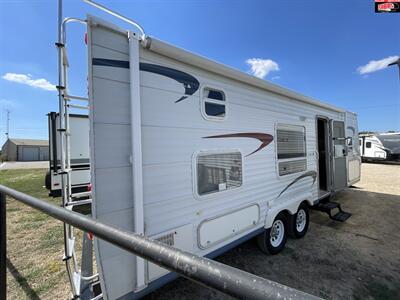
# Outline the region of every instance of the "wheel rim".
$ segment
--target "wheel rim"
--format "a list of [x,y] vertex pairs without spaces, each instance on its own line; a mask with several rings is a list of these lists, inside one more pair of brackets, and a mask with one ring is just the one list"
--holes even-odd
[[297,212],[296,223],[296,229],[298,232],[302,232],[304,229],[306,225],[307,220],[306,219],[306,212],[302,209],[301,209]]
[[284,235],[284,230],[285,230],[283,222],[280,220],[275,220],[273,224],[271,229],[270,238],[270,242],[273,247],[278,247],[281,243],[283,239]]

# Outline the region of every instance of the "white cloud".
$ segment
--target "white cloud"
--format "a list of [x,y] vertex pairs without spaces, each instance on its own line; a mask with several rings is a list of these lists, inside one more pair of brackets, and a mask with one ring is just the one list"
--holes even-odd
[[31,74],[24,74],[10,73],[7,73],[1,77],[6,80],[23,84],[28,85],[35,88],[38,88],[49,91],[54,91],[56,90],[55,85],[51,84],[50,82],[43,78],[37,79],[33,79]]
[[279,80],[280,78],[280,76],[274,76],[270,79],[273,80]]
[[373,60],[369,61],[366,65],[358,67],[357,70],[359,73],[359,74],[363,75],[368,73],[375,72],[382,69],[386,68],[388,64],[392,63],[393,62],[398,59],[399,59],[399,56],[389,56],[391,57],[387,57],[380,60]]
[[255,58],[251,58],[246,60],[246,62],[251,68],[250,73],[255,76],[259,78],[264,78],[272,71],[278,71],[279,67],[277,63],[272,60],[268,59]]
[[5,99],[0,99],[0,107],[9,108],[14,107],[15,105],[15,103],[13,101]]

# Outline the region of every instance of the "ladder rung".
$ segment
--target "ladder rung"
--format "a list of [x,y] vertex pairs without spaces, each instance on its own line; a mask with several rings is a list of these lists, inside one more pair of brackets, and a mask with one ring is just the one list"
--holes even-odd
[[82,205],[88,204],[92,203],[92,199],[87,199],[83,200],[80,200],[68,202],[67,201],[66,206],[70,207]]
[[71,108],[85,109],[89,109],[89,106],[78,105],[72,104],[68,104],[67,106]]
[[89,196],[92,194],[90,193],[92,192],[89,191],[85,192],[75,193],[71,195],[71,198],[79,198]]
[[65,94],[64,97],[66,99],[72,99],[77,100],[88,101],[89,99],[85,97],[76,96]]
[[98,300],[103,298],[103,297],[102,293],[98,295],[93,298],[89,299],[92,300]]
[[88,276],[86,277],[81,275],[81,279],[84,280],[88,281],[91,280],[92,280],[98,277],[100,275],[97,273],[90,276]]

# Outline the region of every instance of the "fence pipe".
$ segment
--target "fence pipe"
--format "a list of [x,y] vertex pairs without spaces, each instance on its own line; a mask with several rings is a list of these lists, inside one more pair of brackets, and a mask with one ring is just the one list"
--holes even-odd
[[6,238],[7,240],[6,233],[6,196],[5,194],[0,192],[0,299],[6,299],[7,282],[6,277]]
[[240,270],[194,254],[177,249],[134,233],[125,231],[117,227],[100,222],[80,214],[54,205],[1,185],[0,186],[0,194],[6,194],[23,203],[41,211],[59,220],[67,223],[84,231],[93,233],[95,236],[152,262],[206,287],[211,288],[240,299],[321,299],[303,292]]

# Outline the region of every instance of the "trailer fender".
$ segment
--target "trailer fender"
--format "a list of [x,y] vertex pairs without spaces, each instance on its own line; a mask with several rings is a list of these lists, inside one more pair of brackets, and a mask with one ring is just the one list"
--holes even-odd
[[304,202],[311,206],[312,204],[312,200],[311,202],[312,197],[311,193],[310,193],[306,195],[302,195],[302,197],[297,197],[277,204],[273,203],[272,206],[267,211],[265,219],[265,224],[264,226],[266,229],[271,227],[273,222],[277,215],[281,212],[283,212],[288,215],[292,215],[296,213],[300,205]]

